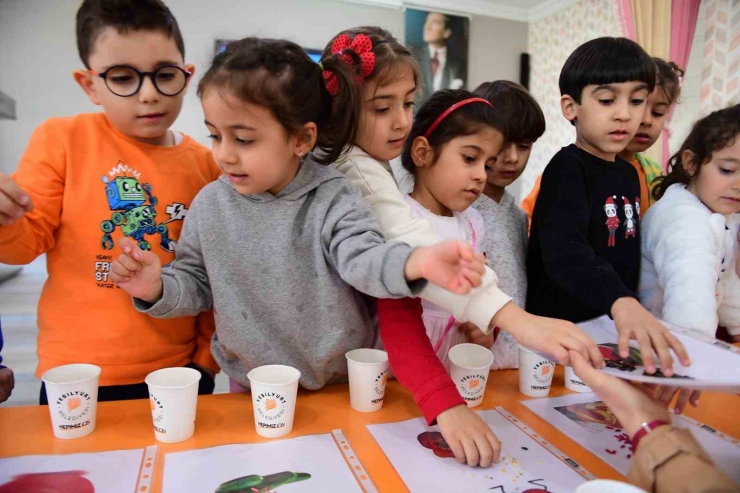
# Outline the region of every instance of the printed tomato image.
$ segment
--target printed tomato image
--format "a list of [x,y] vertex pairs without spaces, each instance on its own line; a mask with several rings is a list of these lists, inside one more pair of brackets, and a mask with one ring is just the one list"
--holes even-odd
[[65,471],[61,472],[35,473],[18,475],[14,477],[12,481],[0,486],[0,493],[94,493],[95,489],[92,483],[87,478],[83,477],[88,472],[82,471]]
[[419,434],[417,438],[420,444],[424,447],[432,450],[435,455],[442,458],[453,458],[454,454],[447,443],[442,436],[440,432],[424,432]]

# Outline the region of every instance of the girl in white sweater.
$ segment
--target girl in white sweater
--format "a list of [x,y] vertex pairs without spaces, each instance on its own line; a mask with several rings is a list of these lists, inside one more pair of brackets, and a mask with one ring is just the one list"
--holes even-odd
[[646,214],[642,222],[642,267],[639,291],[641,303],[657,317],[669,323],[692,330],[710,337],[715,337],[718,326],[725,326],[736,341],[740,341],[740,279],[736,270],[740,214],[740,104],[715,112],[698,121],[678,152],[670,160],[670,173],[658,183],[653,193],[658,201]]

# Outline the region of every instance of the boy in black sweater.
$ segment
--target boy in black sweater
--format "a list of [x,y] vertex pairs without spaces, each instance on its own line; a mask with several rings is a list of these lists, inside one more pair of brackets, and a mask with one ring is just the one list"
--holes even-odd
[[618,157],[637,131],[646,107],[646,99],[655,86],[656,71],[653,61],[639,45],[625,38],[600,38],[588,42],[576,49],[567,60],[560,75],[561,107],[563,115],[576,127],[576,143],[562,149],[553,157],[544,172],[533,215],[527,260],[528,288],[526,309],[534,314],[580,322],[607,314],[613,318],[618,329],[620,354],[628,357],[627,345],[630,338],[638,339],[646,371],[651,374],[656,370],[652,348],[658,353],[664,375],[671,376],[672,358],[668,349],[672,347],[684,365],[690,363],[683,346],[663,325],[641,306],[636,296],[640,266],[640,234],[638,220],[640,189],[638,176],[633,167]]

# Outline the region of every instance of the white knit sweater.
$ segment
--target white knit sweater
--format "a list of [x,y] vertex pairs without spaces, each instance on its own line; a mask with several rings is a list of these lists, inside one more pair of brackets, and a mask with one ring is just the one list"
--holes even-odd
[[699,332],[714,338],[718,325],[726,326],[730,334],[740,334],[740,281],[736,269],[738,250],[738,230],[740,226],[740,214],[725,215],[714,213],[682,185],[676,184],[668,188],[662,199],[650,208],[642,221],[642,258],[639,294],[641,303],[658,318],[672,324]]

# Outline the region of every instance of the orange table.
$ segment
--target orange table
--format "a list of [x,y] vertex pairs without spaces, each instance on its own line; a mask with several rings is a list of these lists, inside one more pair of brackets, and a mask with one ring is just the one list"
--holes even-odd
[[[198,404],[195,436],[187,441],[175,444],[163,444],[154,440],[149,403],[145,400],[100,403],[98,407],[97,428],[93,434],[76,440],[60,440],[53,437],[48,409],[40,406],[28,407],[0,408],[0,457],[36,454],[63,454],[141,448],[154,444],[159,445],[152,491],[161,491],[163,466],[162,454],[166,453],[233,443],[250,443],[266,441],[255,433],[250,394],[201,395]],[[335,428],[341,428],[380,492],[399,492],[408,491],[401,479],[367,429],[366,425],[404,420],[421,415],[410,394],[397,381],[389,381],[383,409],[375,413],[360,413],[350,409],[347,385],[330,386],[318,392],[300,392],[293,431],[288,437],[331,432]],[[624,479],[619,473],[524,407],[519,401],[529,398],[518,392],[518,371],[491,372],[483,404],[479,409],[490,409],[501,405],[566,454],[600,478]],[[699,409],[689,409],[686,414],[732,436],[740,437],[740,421],[736,419],[740,408],[740,395],[703,393]],[[550,396],[570,393],[564,386],[562,367],[558,367]]]

